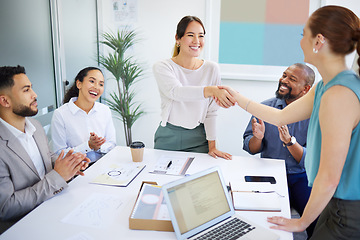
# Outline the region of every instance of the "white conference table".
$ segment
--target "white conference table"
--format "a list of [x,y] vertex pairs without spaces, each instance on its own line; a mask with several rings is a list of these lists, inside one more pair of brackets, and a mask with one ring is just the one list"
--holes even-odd
[[[272,225],[265,220],[269,216],[282,216],[290,218],[290,211],[287,187],[285,164],[283,160],[262,159],[250,157],[241,157],[233,156],[233,160],[216,159],[206,154],[165,151],[145,148],[143,162],[147,167],[126,187],[119,187],[100,185],[90,183],[95,177],[102,173],[104,168],[111,163],[128,163],[132,161],[129,147],[118,146],[85,171],[85,176],[75,178],[64,191],[40,205],[0,236],[0,239],[53,239],[71,240],[126,239],[176,239],[174,232],[135,230],[129,229],[129,217],[137,196],[142,181],[152,181],[162,185],[181,177],[148,173],[161,156],[180,156],[195,157],[186,174],[191,174],[216,165],[220,166],[226,182],[240,181],[244,182],[244,175],[273,175],[278,182],[274,185],[275,190],[286,197],[280,198],[281,204],[281,212],[269,212],[237,211],[240,215],[267,228]],[[108,219],[102,220],[103,225],[97,227],[75,223],[64,222],[64,218],[80,206],[95,193],[112,196],[120,199],[118,207],[107,215]],[[281,240],[293,239],[292,233],[270,229],[279,235]]]

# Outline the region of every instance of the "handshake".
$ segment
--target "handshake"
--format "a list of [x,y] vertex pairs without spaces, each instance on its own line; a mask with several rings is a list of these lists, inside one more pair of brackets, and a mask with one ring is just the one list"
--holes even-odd
[[230,87],[226,86],[207,86],[209,87],[205,87],[204,92],[205,97],[212,97],[220,107],[227,108],[228,108],[235,105],[238,101],[239,93]]

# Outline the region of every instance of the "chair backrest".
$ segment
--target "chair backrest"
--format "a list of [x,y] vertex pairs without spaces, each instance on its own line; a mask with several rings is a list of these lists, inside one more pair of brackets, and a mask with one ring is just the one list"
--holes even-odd
[[33,118],[39,121],[43,127],[48,139],[50,149],[52,152],[52,147],[51,128],[50,130],[52,116],[55,109],[53,105],[50,105],[50,106],[40,109],[39,108],[38,114]]

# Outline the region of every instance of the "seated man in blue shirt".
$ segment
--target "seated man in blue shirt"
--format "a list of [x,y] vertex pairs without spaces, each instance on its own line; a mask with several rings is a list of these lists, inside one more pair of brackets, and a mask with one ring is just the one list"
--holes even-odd
[[[294,123],[287,126],[278,127],[264,122],[252,116],[243,136],[243,149],[251,154],[255,154],[260,153],[262,158],[284,159],[286,164],[287,178],[289,191],[290,204],[301,216],[310,195],[311,189],[308,185],[307,177],[304,166],[304,161],[306,153],[306,142],[308,125],[309,119]],[[309,91],[314,82],[315,76],[314,71],[309,67],[303,64],[296,63],[285,70],[282,76],[279,80],[279,84],[276,93],[276,98],[271,98],[261,103],[275,108],[282,109],[303,96]],[[314,222],[307,230],[308,238],[312,235],[313,228],[315,224]]]

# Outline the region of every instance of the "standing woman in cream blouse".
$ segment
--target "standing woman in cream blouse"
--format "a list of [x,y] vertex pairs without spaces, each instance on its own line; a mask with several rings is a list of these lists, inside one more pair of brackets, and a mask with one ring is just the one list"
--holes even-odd
[[203,60],[198,58],[204,46],[205,29],[200,19],[194,16],[184,16],[178,24],[175,38],[176,40],[173,57],[159,62],[153,66],[153,70],[159,89],[161,100],[161,123],[155,134],[154,143],[154,148],[166,150],[207,153],[214,157],[221,157],[230,160],[232,156],[228,153],[220,151],[216,148],[216,120],[218,107],[213,98],[217,98],[223,104],[227,106],[232,106],[236,100],[226,91],[217,87],[221,82],[219,68],[217,64],[213,62]]
[[64,98],[64,105],[55,110],[53,116],[51,124],[51,130],[53,149],[54,153],[60,153],[62,149],[66,152],[73,148],[75,152],[79,152],[86,153],[89,159],[93,161],[97,160],[99,157],[97,153],[106,153],[116,146],[116,135],[111,113],[109,107],[101,103],[97,102],[104,90],[104,78],[101,70],[95,67],[88,67],[81,70],[76,76],[74,84],[67,92]]

